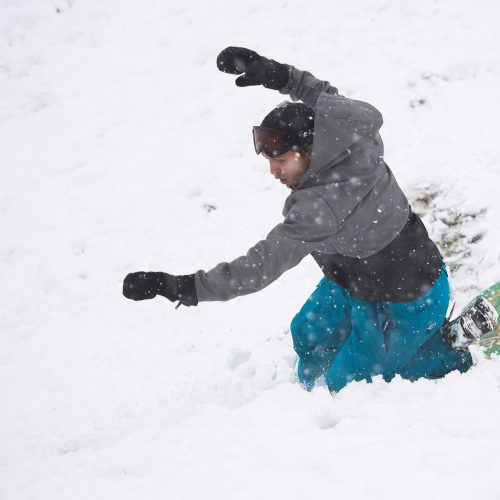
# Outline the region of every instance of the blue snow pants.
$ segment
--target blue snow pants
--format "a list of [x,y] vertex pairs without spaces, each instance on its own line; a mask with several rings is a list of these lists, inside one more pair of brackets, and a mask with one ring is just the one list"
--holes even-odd
[[400,303],[383,301],[365,301],[353,296],[341,286],[324,278],[320,281],[315,290],[292,321],[291,330],[295,350],[298,356],[298,377],[308,390],[312,389],[316,380],[323,375],[330,391],[338,391],[351,381],[365,380],[371,382],[372,376],[381,375],[388,382],[397,374],[412,381],[422,377],[431,379],[440,378],[455,369],[465,373],[472,365],[472,359],[469,351],[454,351],[438,331],[445,318],[450,299],[448,276],[444,264],[442,273],[432,288],[422,297],[412,301]]

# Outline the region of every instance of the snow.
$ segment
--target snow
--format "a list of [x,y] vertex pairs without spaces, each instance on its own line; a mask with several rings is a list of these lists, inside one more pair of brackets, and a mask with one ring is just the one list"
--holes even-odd
[[288,324],[322,276],[309,257],[262,292],[225,303],[178,309],[162,298],[136,304],[121,297],[122,278],[129,272],[148,269],[187,274],[239,256],[278,223],[287,189],[269,175],[265,161],[254,155],[250,131],[284,96],[262,88],[238,89],[230,76],[217,71],[214,58],[227,45],[248,46],[262,54],[328,79],[345,95],[370,102],[383,112],[386,160],[411,199],[431,193],[433,199],[420,202],[430,233],[449,248],[449,260],[462,264],[453,271],[457,308],[500,277],[498,206],[500,107],[499,4],[444,0],[409,2],[378,0],[297,2],[162,1],[4,0],[0,3],[0,231],[0,336],[0,499],[292,499],[321,497],[366,500],[499,498],[496,472],[500,461],[500,361],[475,352],[479,364],[466,374],[453,373],[440,381],[353,383],[333,398],[321,385],[309,394],[298,386]]

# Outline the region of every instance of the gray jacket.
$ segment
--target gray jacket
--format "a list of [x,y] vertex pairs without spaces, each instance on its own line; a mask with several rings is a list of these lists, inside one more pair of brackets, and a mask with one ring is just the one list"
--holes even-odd
[[284,220],[273,228],[264,240],[258,242],[244,255],[230,262],[222,262],[207,272],[200,270],[195,273],[195,285],[199,301],[223,301],[262,290],[287,270],[295,266],[308,254],[336,254],[359,259],[369,257],[387,246],[401,232],[409,217],[408,202],[383,158],[384,150],[379,130],[383,122],[380,112],[368,103],[339,96],[336,89],[327,82],[319,80],[309,73],[290,66],[290,79],[282,94],[289,94],[292,100],[300,100],[315,109],[314,139],[310,166],[285,201],[283,212]]

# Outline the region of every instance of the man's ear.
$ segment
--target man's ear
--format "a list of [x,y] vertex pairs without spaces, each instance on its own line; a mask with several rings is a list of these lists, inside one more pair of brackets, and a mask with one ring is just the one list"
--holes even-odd
[[312,145],[308,145],[305,149],[300,149],[298,152],[300,156],[300,157],[304,158],[305,157],[310,157],[312,154]]

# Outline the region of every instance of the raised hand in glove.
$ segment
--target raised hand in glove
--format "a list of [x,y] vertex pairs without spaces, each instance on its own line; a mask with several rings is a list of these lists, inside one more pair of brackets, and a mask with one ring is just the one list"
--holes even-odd
[[190,275],[174,276],[167,273],[159,272],[145,272],[141,271],[128,274],[125,278],[123,284],[123,294],[126,298],[131,299],[136,301],[154,298],[157,294],[165,297],[171,301],[179,301],[184,305],[190,306],[198,303],[195,286],[195,274]]
[[262,85],[267,88],[279,90],[287,85],[289,78],[288,66],[266,58],[249,49],[238,47],[227,47],[217,56],[217,66],[220,71],[233,74],[243,74],[235,80],[236,86],[243,87],[257,85]]

